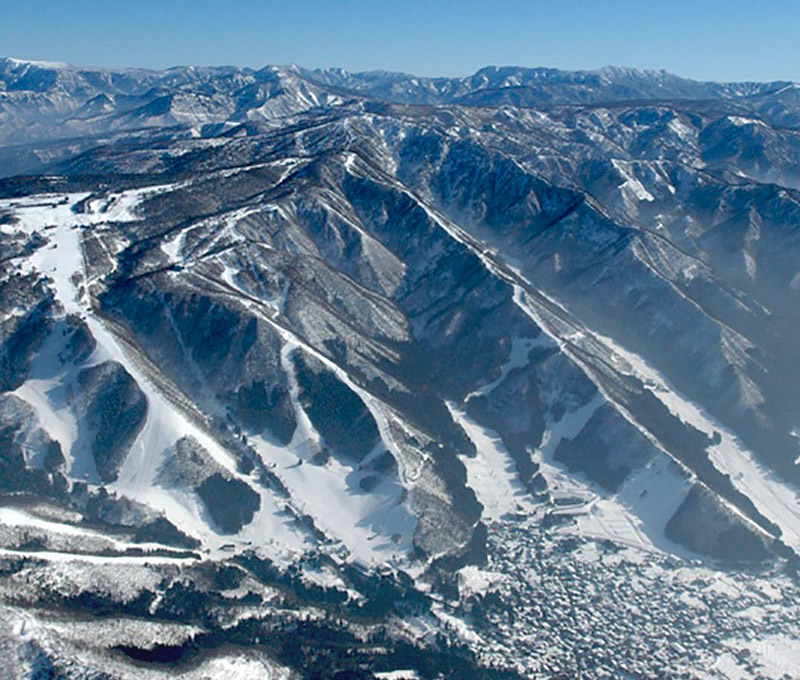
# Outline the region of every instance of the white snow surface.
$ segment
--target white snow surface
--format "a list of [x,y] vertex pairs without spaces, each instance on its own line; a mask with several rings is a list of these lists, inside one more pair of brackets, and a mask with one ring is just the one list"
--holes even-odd
[[459,589],[463,597],[467,597],[471,594],[484,594],[492,589],[493,586],[498,586],[506,580],[507,576],[503,573],[486,570],[473,565],[470,565],[462,568],[458,571]]
[[[771,634],[757,640],[731,640],[729,644],[732,650],[747,649],[765,677],[777,680],[783,678],[796,678],[800,664],[800,641],[783,634]],[[714,669],[722,671],[729,680],[736,680],[750,677],[746,669],[738,663],[732,654],[727,654],[723,663],[716,663]]]
[[630,163],[622,160],[614,159],[612,163],[617,172],[624,178],[624,182],[619,188],[626,202],[653,202],[656,198],[649,192],[635,175]]
[[406,670],[401,670],[378,672],[372,674],[379,680],[416,680],[420,677],[416,671],[412,669],[408,669]]
[[710,460],[721,472],[729,474],[735,487],[749,497],[760,512],[780,526],[783,540],[795,549],[800,549],[800,491],[778,477],[759,462],[734,433],[725,427],[695,403],[686,398],[659,372],[637,355],[624,349],[610,338],[594,333],[595,337],[612,350],[618,359],[618,368],[636,377],[678,418],[710,436],[719,435],[720,442],[708,448]]
[[544,347],[548,347],[552,348],[557,346],[556,342],[549,336],[543,332],[535,338],[515,337],[511,339],[511,347],[508,361],[502,366],[500,376],[496,379],[472,392],[465,398],[465,402],[474,397],[483,396],[489,394],[499,385],[503,382],[511,371],[515,369],[520,368],[528,364],[528,357],[531,350],[535,348]]
[[572,439],[582,430],[594,413],[606,400],[599,392],[589,403],[574,411],[566,414],[556,423],[548,422],[541,447],[537,450],[535,459],[548,482],[553,498],[561,502],[553,512],[572,515],[576,521],[575,526],[567,525],[560,530],[596,538],[607,539],[645,551],[661,551],[679,555],[696,557],[664,537],[664,527],[684,499],[691,485],[685,473],[666,455],[659,455],[648,464],[631,475],[617,493],[610,494],[570,472],[553,456],[562,439]]
[[149,543],[130,543],[85,527],[39,518],[14,507],[0,507],[0,524],[8,526],[29,527],[47,532],[69,536],[92,538],[100,540],[105,544],[112,544],[116,550],[124,551],[128,548],[146,550],[164,547],[160,545]]
[[482,518],[489,522],[497,521],[507,514],[530,509],[530,496],[519,478],[514,461],[496,432],[479,424],[469,417],[464,410],[451,402],[446,404],[454,419],[463,429],[475,446],[477,451],[475,457],[459,456],[467,470],[467,483],[474,491],[478,500],[483,506]]
[[[572,439],[581,431],[599,406],[611,400],[600,390],[593,400],[584,406],[564,415],[558,422],[548,422],[541,444],[533,454],[554,496],[564,495],[582,500],[566,511],[580,516],[576,526],[579,533],[606,538],[645,550],[664,550],[676,554],[687,554],[686,550],[666,539],[663,533],[665,523],[684,498],[689,489],[686,472],[675,468],[666,454],[657,467],[628,480],[620,495],[601,494],[595,484],[583,481],[554,459],[555,450],[563,438]],[[581,341],[589,331],[578,327],[569,332],[562,322],[555,322],[549,314],[541,312],[524,287],[536,288],[522,274],[518,262],[504,253],[497,257],[498,250],[483,247],[457,225],[420,203],[421,207],[449,234],[476,254],[488,270],[512,284],[514,303],[543,331],[536,344],[552,343],[579,364],[584,365],[571,350],[570,343]],[[478,489],[474,489],[480,500],[479,489],[490,499],[497,494],[497,467],[492,465],[494,475],[489,475],[476,464],[466,461],[471,486],[473,478]],[[646,489],[649,494],[653,490],[664,503],[660,509],[650,510],[640,494]],[[649,434],[624,411],[620,410],[622,416],[649,438]],[[548,303],[570,314],[560,303],[537,290]],[[494,439],[482,427],[471,431],[476,435],[483,429],[484,447]],[[519,361],[512,350],[511,368]],[[493,389],[495,385],[488,385],[478,392]],[[492,479],[492,486],[486,484],[487,479]]]
[[[205,510],[193,495],[177,489],[168,489],[156,484],[156,476],[171,448],[180,437],[192,436],[234,477],[243,477],[236,471],[233,459],[207,432],[167,399],[126,348],[93,312],[88,302],[80,298],[74,277],[83,273],[80,226],[88,224],[99,226],[112,221],[117,222],[136,219],[135,208],[144,196],[165,189],[156,187],[128,192],[89,202],[89,213],[75,213],[71,208],[89,194],[39,196],[3,202],[2,207],[13,209],[20,222],[12,227],[33,233],[50,224],[56,228],[44,231],[50,242],[27,259],[25,266],[43,273],[51,278],[54,291],[65,312],[81,315],[98,343],[89,363],[94,364],[111,359],[122,364],[135,380],[147,398],[148,408],[145,425],[130,450],[117,479],[109,488],[164,512],[169,519],[184,531],[200,539],[214,552],[230,541],[230,537],[215,531]],[[64,388],[59,375],[49,380],[30,379],[15,393],[33,406],[44,429],[61,444],[69,459],[71,476],[86,477],[92,482],[93,466],[86,463],[85,456],[75,456],[76,432],[75,422],[63,395]],[[239,538],[241,544],[255,543],[277,558],[303,549],[305,540],[270,494],[256,487],[261,497],[261,507],[253,522],[245,528]],[[44,352],[37,360],[55,361]]]
[[24,557],[31,560],[43,560],[54,563],[86,563],[96,565],[164,565],[168,564],[181,565],[197,561],[195,558],[180,558],[158,555],[104,555],[78,554],[50,551],[21,551],[0,548],[0,556],[7,558]]
[[[120,470],[119,479],[108,487],[161,511],[182,530],[200,539],[215,555],[232,543],[235,550],[255,546],[277,561],[292,560],[309,547],[307,533],[294,525],[294,514],[309,514],[326,534],[342,541],[353,558],[365,564],[401,560],[409,549],[417,520],[404,501],[403,486],[396,480],[387,479],[368,494],[359,489],[357,472],[332,458],[324,467],[307,463],[320,439],[300,405],[295,384],[292,394],[299,425],[291,445],[282,448],[263,437],[252,437],[252,442],[264,460],[290,489],[293,512],[287,512],[286,503],[252,484],[261,496],[261,507],[251,523],[236,536],[222,535],[213,529],[209,515],[193,492],[165,487],[156,483],[158,472],[176,441],[187,434],[197,440],[231,476],[248,480],[236,471],[234,460],[213,437],[164,395],[126,346],[95,316],[87,299],[80,296],[77,283],[84,270],[80,228],[102,228],[111,223],[137,219],[137,206],[145,196],[171,188],[166,186],[129,191],[87,201],[87,212],[75,213],[72,208],[89,194],[47,195],[1,202],[0,207],[11,209],[20,222],[0,228],[43,233],[50,242],[27,259],[25,266],[50,276],[56,296],[66,312],[81,315],[98,343],[89,365],[112,359],[122,364],[144,392],[148,403],[146,422]],[[60,444],[67,457],[71,476],[96,481],[93,461],[77,449],[77,422],[68,404],[57,357],[57,345],[41,353],[36,362],[45,363],[15,394],[32,405],[44,430]],[[383,445],[395,455],[403,483],[409,482],[398,448],[392,438],[387,417],[378,403],[340,369],[266,315],[266,319],[284,337],[284,368],[290,369],[289,354],[298,346],[320,360],[362,398],[378,424]],[[181,238],[177,236],[161,246],[170,261],[179,258]],[[56,377],[37,379],[38,374]]]
[[621,490],[614,496],[597,498],[586,513],[577,517],[577,531],[584,536],[608,539],[643,550],[666,552],[691,559],[697,556],[681,546],[667,539],[664,534],[664,528],[685,498],[691,487],[691,481],[668,456],[660,455],[626,480]]
[[[199,665],[176,672],[174,668],[164,669],[136,664],[106,653],[104,643],[109,644],[120,631],[113,630],[114,622],[90,622],[88,633],[93,635],[82,641],[75,639],[74,622],[65,630],[64,625],[56,619],[51,621],[19,608],[2,606],[0,610],[0,618],[10,625],[15,646],[11,648],[11,671],[23,672],[25,677],[36,676],[35,656],[31,657],[29,650],[41,646],[51,658],[62,659],[68,667],[76,668],[89,674],[103,672],[121,680],[166,680],[177,677],[187,680],[288,680],[295,676],[290,670],[263,655],[232,651],[202,661]],[[146,626],[151,635],[168,639],[172,636],[182,637],[199,632],[194,627],[171,624],[156,624],[148,622]],[[124,624],[123,637],[135,624],[128,619]],[[91,630],[92,623],[101,629]],[[30,648],[27,643],[37,643]]]
[[290,354],[299,347],[323,361],[342,381],[359,394],[375,418],[382,438],[382,444],[394,453],[396,449],[383,413],[366,393],[351,382],[344,372],[286,330],[278,326],[286,341],[282,351],[282,364],[289,378],[290,392],[298,425],[288,447],[277,446],[263,437],[254,437],[252,442],[263,458],[289,489],[296,509],[303,514],[310,514],[325,533],[340,540],[356,560],[364,564],[401,560],[410,546],[417,519],[402,501],[404,488],[394,480],[386,479],[369,493],[359,490],[357,471],[344,465],[332,456],[325,465],[314,465],[309,461],[317,451],[321,438],[302,408]]

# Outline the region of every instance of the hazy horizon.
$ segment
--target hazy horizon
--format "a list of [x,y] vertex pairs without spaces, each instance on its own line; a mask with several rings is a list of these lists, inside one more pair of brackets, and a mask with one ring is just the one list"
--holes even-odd
[[305,64],[293,62],[285,63],[266,63],[254,66],[229,63],[189,63],[173,64],[163,67],[131,66],[132,65],[110,66],[103,64],[78,64],[59,60],[27,58],[12,54],[0,54],[0,58],[5,58],[17,61],[45,66],[74,68],[78,70],[119,71],[131,70],[152,71],[165,71],[184,68],[225,68],[248,69],[254,72],[267,67],[289,68],[294,67],[312,70],[340,69],[349,73],[389,73],[425,79],[448,78],[464,78],[469,77],[484,69],[491,68],[531,69],[551,69],[566,72],[584,72],[589,73],[602,71],[606,69],[636,70],[645,73],[665,72],[680,78],[702,82],[734,83],[739,82],[797,82],[789,79],[749,80],[745,79],[723,80],[693,78],[684,74],[661,68],[642,68],[625,64],[606,64],[592,68],[569,69],[541,64],[486,64],[468,73],[454,74],[439,74],[423,75],[418,73],[388,69],[374,69],[370,68],[355,70],[334,65],[330,66],[312,67]]

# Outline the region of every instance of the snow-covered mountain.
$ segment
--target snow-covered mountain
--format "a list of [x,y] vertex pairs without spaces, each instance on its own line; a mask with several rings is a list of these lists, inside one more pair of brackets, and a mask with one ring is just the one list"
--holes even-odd
[[[0,353],[1,617],[11,640],[28,640],[13,667],[23,676],[41,664],[80,678],[79,669],[62,666],[77,642],[56,618],[100,611],[98,641],[81,663],[89,669],[114,661],[113,677],[127,677],[129,661],[193,661],[237,673],[308,674],[334,659],[340,672],[406,673],[387,677],[430,677],[455,666],[472,676],[575,673],[582,643],[603,650],[579,614],[592,605],[588,594],[555,627],[539,609],[519,605],[520,634],[502,603],[547,597],[543,580],[558,573],[562,587],[583,574],[615,623],[616,584],[655,580],[659,596],[693,608],[707,579],[726,579],[714,641],[684,630],[673,648],[600,653],[590,671],[654,677],[703,670],[710,677],[736,677],[797,653],[792,578],[800,553],[798,354],[800,101],[793,83],[701,84],[668,74],[615,68],[586,72],[491,67],[461,80],[281,67],[110,71],[2,59],[0,63]],[[739,626],[757,625],[768,609],[735,593],[754,588],[779,594],[769,645],[746,655],[726,615],[746,600],[752,610]],[[654,624],[653,640],[674,638],[682,610],[675,604]],[[125,616],[126,632],[109,632],[107,615]],[[123,568],[125,584],[103,585],[106,575]],[[715,670],[705,663],[727,653],[733,661]],[[30,613],[46,604],[59,614]]]

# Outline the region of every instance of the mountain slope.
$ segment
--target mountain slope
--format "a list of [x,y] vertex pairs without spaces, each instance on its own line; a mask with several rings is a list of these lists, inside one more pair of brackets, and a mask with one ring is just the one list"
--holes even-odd
[[[789,119],[793,101],[788,84],[718,85],[623,69],[576,73],[491,67],[467,79],[417,79],[399,74],[308,71],[300,68],[95,71],[3,60],[1,132],[5,167],[45,171],[0,181],[0,332],[4,500],[30,536],[11,530],[4,551],[49,564],[68,558],[59,535],[74,532],[88,547],[74,554],[94,565],[141,563],[142,552],[162,560],[156,600],[134,586],[125,614],[185,619],[196,599],[204,650],[262,638],[248,613],[246,630],[224,618],[246,604],[227,594],[217,603],[205,569],[248,573],[247,597],[279,602],[273,632],[301,614],[331,627],[308,634],[356,636],[362,616],[400,664],[406,639],[440,657],[421,674],[459,658],[458,644],[467,643],[469,665],[488,638],[500,646],[502,667],[530,674],[543,657],[514,660],[504,623],[485,620],[496,585],[521,598],[557,555],[603,550],[612,582],[632,569],[689,570],[675,588],[695,598],[692,575],[736,565],[761,585],[798,562],[800,533],[795,332],[800,326],[797,310],[797,133]],[[296,658],[282,646],[267,654],[294,669],[309,661],[313,645]],[[135,584],[157,577],[133,570]],[[507,563],[515,550],[526,572]],[[55,595],[33,589],[30,602]],[[20,138],[23,122],[38,140]]]

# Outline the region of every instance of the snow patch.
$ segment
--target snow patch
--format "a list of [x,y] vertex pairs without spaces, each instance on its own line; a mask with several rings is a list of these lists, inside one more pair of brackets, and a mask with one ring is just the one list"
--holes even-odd
[[616,159],[612,159],[612,164],[615,169],[622,176],[624,180],[619,188],[627,202],[629,201],[638,202],[644,201],[649,202],[653,202],[655,198],[634,175],[630,163]]
[[693,402],[684,397],[668,381],[664,376],[637,355],[624,349],[608,337],[596,333],[593,335],[615,354],[617,368],[636,377],[679,419],[719,441],[707,449],[711,461],[717,469],[730,476],[734,486],[751,499],[758,510],[781,527],[783,540],[796,549],[800,549],[800,491],[782,480],[760,463],[735,434],[724,426]]
[[483,508],[482,517],[489,522],[499,521],[504,515],[523,510],[530,505],[529,494],[517,475],[515,463],[497,433],[480,425],[468,416],[464,410],[453,403],[448,401],[447,406],[452,416],[475,445],[477,451],[475,457],[459,456],[467,470],[467,484],[472,488]]
[[[146,421],[120,469],[118,479],[108,488],[164,512],[169,520],[216,552],[233,539],[229,536],[216,533],[205,509],[194,494],[180,489],[167,489],[157,483],[158,474],[177,439],[191,435],[232,477],[249,480],[236,471],[236,464],[230,455],[200,423],[171,401],[134,356],[94,313],[89,302],[80,297],[76,284],[83,272],[80,226],[88,222],[95,224],[136,219],[136,207],[144,197],[165,189],[156,187],[135,190],[87,201],[88,213],[75,212],[72,207],[88,198],[89,194],[28,197],[6,202],[3,206],[12,208],[19,220],[17,227],[30,232],[37,231],[47,224],[55,228],[47,231],[51,244],[37,250],[26,262],[26,266],[51,276],[57,299],[67,313],[77,314],[84,319],[98,345],[90,363],[112,360],[123,365],[145,395],[148,405]],[[29,379],[16,393],[33,406],[45,430],[60,443],[69,460],[71,475],[93,479],[93,465],[84,458],[75,460],[77,427],[67,404],[57,365],[57,349],[42,352],[36,360],[53,363],[43,374],[56,376],[43,380]],[[296,529],[271,494],[251,483],[260,493],[261,507],[252,523],[243,529],[237,541],[244,547],[253,543],[275,555],[303,548],[303,533]]]
[[[280,478],[290,491],[296,511],[301,514],[309,514],[325,533],[340,540],[355,559],[366,565],[378,562],[395,562],[404,558],[410,548],[416,519],[403,502],[403,488],[397,481],[387,478],[368,494],[359,488],[357,470],[345,466],[332,456],[325,465],[314,465],[309,461],[319,449],[321,438],[302,408],[290,354],[299,347],[321,359],[320,355],[277,325],[281,329],[285,342],[281,352],[281,363],[289,378],[290,395],[295,408],[297,427],[289,447],[278,446],[262,437],[256,437],[251,440],[264,461]],[[384,415],[373,410],[381,436],[391,441]],[[337,377],[364,398],[364,391],[358,388],[336,367]],[[374,402],[364,399],[368,408],[375,409]],[[334,371],[333,365],[325,359],[326,365]]]
[[497,379],[478,389],[470,393],[465,399],[465,404],[470,398],[488,395],[499,385],[503,382],[511,371],[524,366],[528,364],[528,360],[529,354],[532,349],[541,347],[554,348],[557,346],[555,341],[543,332],[535,338],[526,338],[514,337],[511,341],[511,348],[509,358],[505,364],[501,367],[501,374]]

